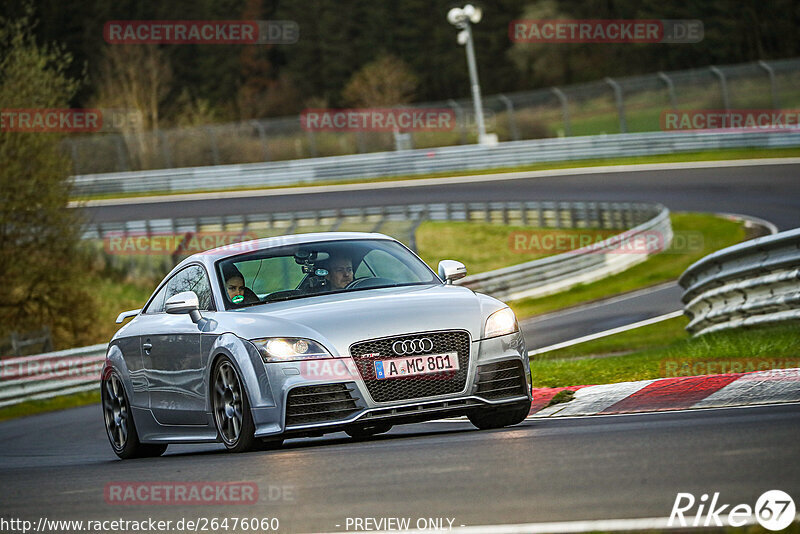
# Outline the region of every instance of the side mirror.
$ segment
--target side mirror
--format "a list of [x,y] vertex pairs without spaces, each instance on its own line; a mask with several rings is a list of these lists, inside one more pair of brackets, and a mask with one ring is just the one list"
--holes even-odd
[[126,320],[127,318],[136,316],[137,315],[141,312],[141,309],[135,309],[137,310],[132,310],[121,312],[118,316],[115,322],[118,324],[120,324]]
[[199,301],[197,295],[191,291],[185,291],[172,296],[165,303],[165,312],[169,314],[183,314],[188,313],[193,322],[196,323],[202,318],[199,312]]
[[438,277],[450,285],[454,281],[463,278],[467,275],[467,270],[463,263],[453,260],[441,260],[438,265]]

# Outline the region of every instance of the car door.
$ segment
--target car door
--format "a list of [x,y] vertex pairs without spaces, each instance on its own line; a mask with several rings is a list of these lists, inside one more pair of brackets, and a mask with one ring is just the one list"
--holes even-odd
[[146,380],[150,409],[158,422],[167,425],[203,425],[207,424],[206,409],[206,395],[204,379],[204,360],[201,349],[201,332],[187,314],[165,314],[163,303],[175,294],[185,291],[192,291],[197,294],[201,310],[206,316],[212,308],[211,288],[205,269],[200,265],[190,265],[177,273],[165,284],[153,302],[153,310],[142,315],[148,325],[140,337],[144,376]]

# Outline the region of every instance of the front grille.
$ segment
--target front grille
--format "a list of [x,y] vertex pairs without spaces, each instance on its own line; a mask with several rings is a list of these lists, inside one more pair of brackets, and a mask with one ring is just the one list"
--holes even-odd
[[501,362],[479,366],[477,371],[476,390],[476,395],[488,399],[496,399],[519,396],[527,394],[527,383],[524,374],[522,362],[518,360],[508,360]]
[[286,410],[286,426],[333,421],[344,419],[362,409],[350,393],[356,390],[355,383],[346,383],[305,386],[297,387],[290,390],[287,397]]
[[[465,331],[445,331],[443,332],[419,333],[356,343],[350,347],[350,353],[354,360],[373,400],[377,402],[387,402],[457,393],[464,390],[468,373],[470,342],[469,334]],[[433,348],[419,355],[458,351],[459,370],[455,372],[445,372],[420,376],[391,378],[378,380],[375,375],[374,361],[391,359],[400,357],[392,351],[392,344],[398,341],[414,340],[422,337],[429,338],[433,343]]]

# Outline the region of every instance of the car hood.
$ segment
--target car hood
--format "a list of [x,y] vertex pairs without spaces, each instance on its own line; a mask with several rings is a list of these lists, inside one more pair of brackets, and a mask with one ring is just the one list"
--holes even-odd
[[216,314],[220,329],[233,332],[240,337],[248,339],[267,337],[305,337],[321,342],[336,355],[347,356],[349,345],[359,341],[411,333],[451,329],[468,330],[473,340],[481,339],[485,318],[492,312],[505,306],[501,302],[459,286],[438,285],[372,289],[312,297],[266,304],[240,310]]

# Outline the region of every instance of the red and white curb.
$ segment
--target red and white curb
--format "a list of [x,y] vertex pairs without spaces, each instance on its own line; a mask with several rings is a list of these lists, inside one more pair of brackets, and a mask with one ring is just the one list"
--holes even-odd
[[[589,386],[576,386],[561,388],[534,388],[530,418],[600,415],[722,407],[795,402],[800,402],[800,369],[777,369],[767,371],[668,378],[641,381]],[[572,400],[546,407],[558,391],[569,390],[576,392]]]

